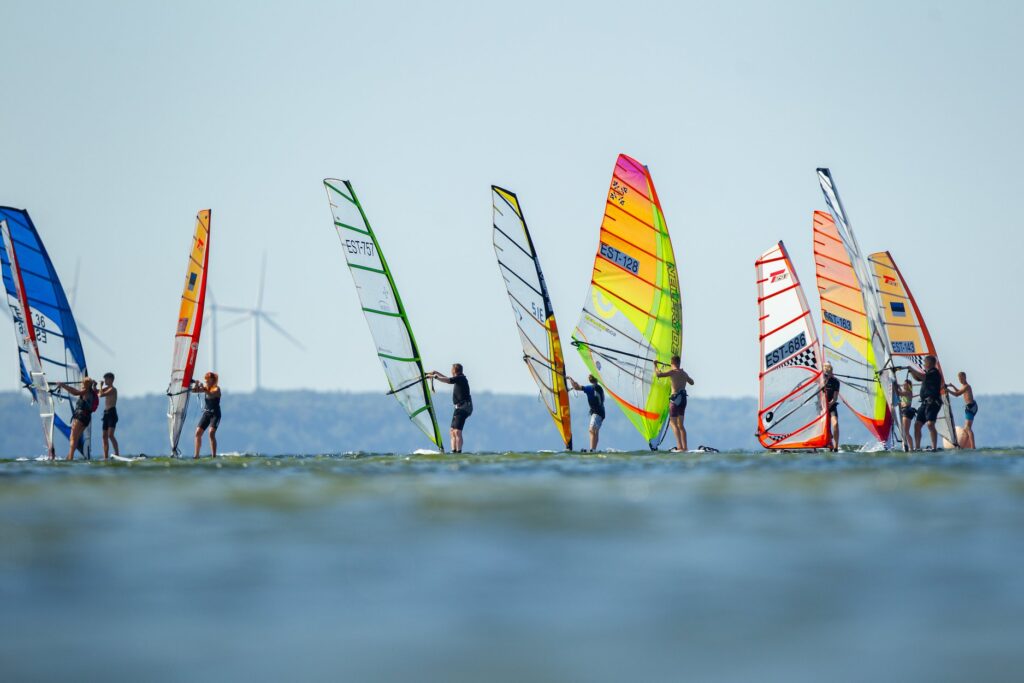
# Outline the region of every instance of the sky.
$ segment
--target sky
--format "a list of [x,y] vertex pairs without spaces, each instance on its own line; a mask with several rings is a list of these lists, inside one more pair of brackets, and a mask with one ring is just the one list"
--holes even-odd
[[[265,329],[262,365],[264,387],[385,392],[386,386],[332,222],[322,178],[351,179],[390,263],[429,370],[462,361],[475,391],[533,393],[491,244],[491,183],[516,191],[529,222],[564,337],[572,331],[587,291],[607,189],[617,154],[626,153],[649,165],[673,239],[683,299],[683,363],[696,380],[695,397],[756,395],[759,348],[753,260],[781,238],[787,245],[816,311],[811,212],[825,208],[814,168],[830,166],[864,251],[890,250],[919,301],[947,371],[966,370],[980,394],[1020,391],[1021,372],[1005,369],[1024,330],[1019,310],[1022,221],[1008,201],[1021,193],[1024,135],[1021,128],[1024,6],[1012,2],[434,3],[290,2],[7,3],[3,11],[4,64],[0,74],[0,204],[29,209],[67,289],[80,265],[75,317],[116,351],[113,356],[85,340],[91,374],[114,370],[123,394],[163,393],[167,387],[178,305],[196,212],[212,208],[210,287],[219,305],[254,305],[262,257],[267,254],[265,308],[304,345],[301,349]],[[217,367],[226,392],[252,390],[251,326],[221,315]],[[15,335],[0,335],[0,387],[17,388]],[[566,349],[569,375],[586,374],[572,347]],[[207,342],[200,352],[200,371],[210,365]]]

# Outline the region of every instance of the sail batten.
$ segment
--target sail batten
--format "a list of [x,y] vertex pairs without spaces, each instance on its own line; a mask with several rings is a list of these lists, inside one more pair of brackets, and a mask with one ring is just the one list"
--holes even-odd
[[493,229],[492,240],[496,258],[511,305],[523,352],[523,360],[539,391],[541,398],[561,437],[566,449],[572,450],[571,423],[563,353],[552,304],[536,250],[517,196],[513,192],[497,186],[492,186]]
[[361,307],[389,386],[388,394],[393,395],[406,412],[408,417],[441,452],[443,447],[430,388],[407,314],[378,241],[351,183],[345,180],[325,179],[324,184],[332,213],[333,221],[351,275],[355,284]]
[[669,381],[654,377],[655,362],[668,365],[672,356],[682,354],[682,319],[680,293],[674,253],[666,222],[648,168],[626,155],[619,155],[607,195],[589,290],[572,340],[590,373],[595,376],[652,449],[656,449],[664,437],[667,425]]

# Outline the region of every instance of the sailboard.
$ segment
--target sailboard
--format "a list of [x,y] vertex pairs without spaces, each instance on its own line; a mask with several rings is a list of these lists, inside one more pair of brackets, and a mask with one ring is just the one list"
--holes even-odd
[[815,210],[813,220],[813,241],[817,281],[822,318],[822,342],[826,361],[832,364],[834,374],[842,383],[840,398],[880,442],[889,443],[893,421],[888,399],[879,380],[879,372],[886,352],[869,318],[869,307],[862,282],[858,278],[852,263],[856,257],[848,251],[833,219],[828,213]]
[[572,450],[572,440],[569,402],[563,353],[552,305],[538,257],[519,202],[515,193],[492,185],[493,225],[493,245],[512,308],[523,351],[523,359],[540,392],[540,396],[556,426],[567,450]]
[[[21,385],[29,390],[39,410],[48,456],[54,453],[53,428],[69,439],[75,398],[66,392],[51,390],[50,386],[60,382],[76,386],[88,372],[80,335],[64,290],[48,253],[27,211],[0,206],[0,223],[3,227],[2,274],[19,353]],[[85,430],[76,448],[87,458],[91,457],[91,426]]]
[[209,246],[211,223],[211,210],[207,209],[198,212],[181,298],[174,340],[170,383],[167,392],[169,403],[167,416],[171,451],[174,456],[179,454],[179,441],[186,418],[199,346],[204,314],[209,262]]
[[830,437],[821,361],[822,355],[813,320],[800,282],[784,244],[780,241],[755,261],[755,277],[758,295],[760,354],[758,429],[757,437],[763,447],[771,449],[813,449],[827,447]]
[[682,336],[681,300],[675,258],[668,229],[650,173],[646,166],[625,155],[619,155],[606,199],[591,282],[579,321],[573,333],[573,341],[590,373],[594,375],[654,451],[665,437],[671,388],[668,380],[655,378],[655,361],[668,365],[672,356],[681,354]]
[[[903,366],[910,362],[919,372],[924,370],[924,359],[928,354],[936,357],[938,370],[942,370],[936,348],[917,303],[903,275],[888,251],[872,253],[868,259],[873,272],[875,288],[879,298],[881,316],[885,325],[890,346],[889,351],[895,366]],[[936,426],[940,435],[954,447],[958,447],[955,424],[949,395],[944,385],[941,389],[941,404]],[[917,396],[920,391],[920,383],[907,373]]]
[[443,452],[443,447],[430,388],[405,308],[379,244],[351,183],[347,180],[325,179],[324,183],[336,228],[379,359],[383,367],[390,389],[389,394],[394,395],[415,425]]

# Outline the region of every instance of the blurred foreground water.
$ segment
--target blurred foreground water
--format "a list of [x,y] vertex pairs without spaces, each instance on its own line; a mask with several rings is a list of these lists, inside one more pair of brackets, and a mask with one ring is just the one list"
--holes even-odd
[[988,451],[969,454],[703,454],[604,454],[359,455],[300,457],[229,457],[197,463],[159,458],[129,464],[0,462],[0,675],[5,680],[431,680],[454,681],[773,680],[1020,680],[1024,657],[1024,451]]

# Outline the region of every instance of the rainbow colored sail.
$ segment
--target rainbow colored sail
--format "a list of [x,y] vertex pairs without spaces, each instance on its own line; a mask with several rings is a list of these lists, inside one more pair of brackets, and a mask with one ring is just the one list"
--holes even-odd
[[815,211],[813,221],[814,258],[822,317],[822,340],[826,360],[832,364],[834,373],[841,382],[840,398],[881,442],[888,442],[892,427],[892,417],[887,397],[878,378],[882,355],[872,341],[873,332],[862,286],[851,263],[851,259],[833,219],[827,212]]
[[587,367],[645,439],[651,449],[656,449],[664,438],[671,390],[669,380],[655,378],[655,361],[667,364],[673,355],[681,355],[682,337],[681,299],[675,258],[667,226],[650,173],[646,166],[625,155],[619,155],[607,196],[590,286],[580,318],[573,335],[573,342]]

